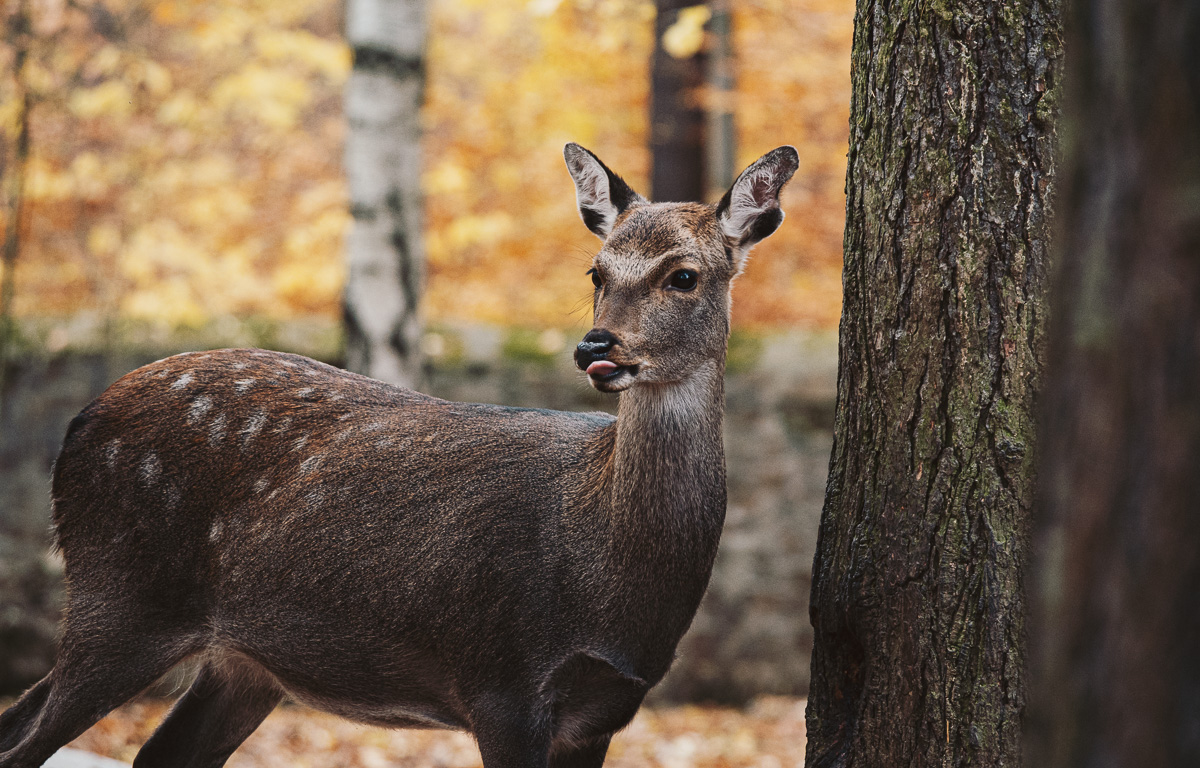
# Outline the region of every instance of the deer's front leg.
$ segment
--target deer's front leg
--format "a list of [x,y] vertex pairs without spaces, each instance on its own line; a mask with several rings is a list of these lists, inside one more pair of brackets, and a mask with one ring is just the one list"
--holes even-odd
[[477,706],[472,716],[472,728],[479,747],[484,768],[548,768],[550,743],[549,718],[534,711],[532,707],[514,697],[502,697],[496,696]]
[[611,734],[607,734],[591,741],[585,745],[553,752],[550,757],[550,768],[600,768],[604,762],[611,738]]

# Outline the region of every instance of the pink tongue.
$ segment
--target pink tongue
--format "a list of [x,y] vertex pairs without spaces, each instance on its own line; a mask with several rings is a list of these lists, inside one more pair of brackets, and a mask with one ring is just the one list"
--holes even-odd
[[608,361],[600,360],[590,364],[586,370],[587,375],[591,375],[602,376],[610,373],[619,367],[613,363]]

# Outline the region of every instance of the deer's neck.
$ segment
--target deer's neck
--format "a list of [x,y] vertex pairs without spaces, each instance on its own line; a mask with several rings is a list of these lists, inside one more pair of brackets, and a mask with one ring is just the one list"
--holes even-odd
[[659,680],[671,663],[675,645],[690,623],[709,579],[724,518],[726,497],[722,426],[724,401],[723,362],[716,361],[681,383],[657,386],[639,385],[621,394],[613,446],[602,484],[607,531],[599,539],[600,568],[608,576],[599,584],[589,581],[589,614],[603,627],[620,628],[611,640],[616,651],[634,663],[639,675],[651,682]]
[[631,517],[647,523],[695,525],[697,515],[711,514],[718,506],[723,513],[725,500],[725,484],[722,427],[724,400],[723,366],[714,360],[694,372],[688,379],[670,384],[637,386],[622,394],[619,406],[612,469],[612,499],[614,516],[627,520]]

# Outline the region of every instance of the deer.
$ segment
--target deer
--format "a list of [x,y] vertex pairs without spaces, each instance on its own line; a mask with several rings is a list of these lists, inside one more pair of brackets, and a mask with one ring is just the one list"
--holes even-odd
[[580,216],[602,243],[592,262],[593,325],[574,351],[574,362],[597,391],[618,394],[617,414],[564,412],[445,401],[291,354],[250,349],[184,353],[137,369],[117,381],[72,419],[51,474],[52,530],[64,564],[67,596],[55,666],[0,716],[0,768],[32,768],[188,658],[199,667],[192,682],[135,757],[134,768],[220,767],[284,698],[356,721],[386,727],[463,729],[474,735],[485,768],[600,768],[612,735],[631,721],[651,687],[663,678],[707,588],[725,517],[726,483],[722,429],[732,281],[743,270],[749,250],[783,222],[779,194],[799,165],[795,148],[780,146],[746,168],[717,204],[648,202],[588,150],[572,142],[563,149]]

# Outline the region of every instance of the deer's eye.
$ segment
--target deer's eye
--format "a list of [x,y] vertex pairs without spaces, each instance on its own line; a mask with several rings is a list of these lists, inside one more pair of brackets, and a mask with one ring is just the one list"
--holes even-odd
[[598,288],[602,287],[602,281],[596,269],[594,268],[588,270],[586,274],[590,275],[593,285]]
[[697,273],[692,270],[685,269],[674,272],[671,276],[668,283],[668,288],[676,290],[686,292],[693,290],[697,284]]

